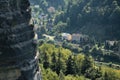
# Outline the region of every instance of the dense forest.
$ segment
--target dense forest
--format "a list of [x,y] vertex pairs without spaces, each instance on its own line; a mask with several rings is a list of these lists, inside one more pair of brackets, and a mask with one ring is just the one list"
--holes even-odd
[[[33,17],[35,21],[34,24],[40,27],[40,32],[38,29],[39,45],[38,47],[40,55],[40,59],[39,60],[42,73],[42,76],[43,80],[120,80],[120,33],[120,1],[118,0],[35,0],[37,1],[30,0],[32,5],[33,12],[35,16]],[[82,42],[81,43],[72,41],[65,40],[61,40],[61,33],[78,34],[85,36],[81,34],[84,34],[88,36],[88,38],[82,38]],[[39,4],[39,8],[34,7]],[[52,36],[53,40],[49,40]],[[45,35],[43,38],[43,34],[45,34]]]
[[[65,31],[70,32],[81,32],[86,34],[91,35],[99,39],[105,39],[103,40],[109,39],[113,40],[120,39],[120,34],[119,36],[120,30],[120,26],[119,28],[120,22],[120,1],[118,0],[71,0],[68,2],[67,9],[65,11],[56,17],[56,19],[55,23],[58,24],[60,20],[61,21],[65,23],[67,23],[67,28],[66,26]],[[100,37],[97,37],[98,36]]]
[[[116,40],[120,39],[120,27],[119,29],[120,21],[120,1],[118,0],[54,0],[37,0],[32,2],[39,4],[42,11],[46,13],[48,13],[47,8],[51,7],[51,6],[55,8],[56,9],[54,25],[58,26],[59,28],[58,24],[59,26],[61,22],[64,23],[66,23],[65,27],[64,24],[61,24],[62,28],[63,28],[62,31],[65,31],[71,33],[75,32],[78,33],[83,33],[88,35],[93,36],[97,39],[100,40],[105,40],[107,39],[112,40]],[[59,13],[56,12],[59,11]]]
[[119,73],[120,75],[120,70],[118,69],[113,69],[105,65],[101,65],[100,63],[100,65],[96,64],[94,60],[90,55],[86,54],[87,55],[81,54],[73,54],[73,52],[71,50],[63,48],[64,47],[58,47],[52,44],[49,44],[45,43],[43,44],[39,47],[40,55],[40,65],[42,69],[42,72],[43,80],[119,80],[120,78]]

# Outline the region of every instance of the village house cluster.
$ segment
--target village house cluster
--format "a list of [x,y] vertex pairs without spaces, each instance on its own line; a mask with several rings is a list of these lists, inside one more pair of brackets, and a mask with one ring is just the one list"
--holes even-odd
[[62,40],[70,41],[74,43],[78,43],[87,42],[89,41],[89,37],[86,35],[75,33],[72,34],[68,33],[62,33],[61,36]]

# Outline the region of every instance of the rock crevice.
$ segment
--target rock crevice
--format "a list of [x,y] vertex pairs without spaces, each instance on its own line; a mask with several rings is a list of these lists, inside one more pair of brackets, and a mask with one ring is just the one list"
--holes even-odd
[[33,26],[29,24],[30,19],[31,17],[31,13],[30,4],[28,0],[0,0],[0,80],[41,80],[40,69],[38,63],[38,55],[36,47],[37,46],[36,41],[34,38],[35,34],[33,28]]

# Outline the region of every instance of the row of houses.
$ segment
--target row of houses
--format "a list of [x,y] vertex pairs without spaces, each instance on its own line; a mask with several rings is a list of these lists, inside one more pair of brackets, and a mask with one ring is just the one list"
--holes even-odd
[[78,34],[73,33],[73,34],[66,33],[62,33],[61,36],[63,41],[64,40],[71,41],[75,43],[79,43],[84,42],[89,40],[88,36],[86,35],[80,34],[76,33]]

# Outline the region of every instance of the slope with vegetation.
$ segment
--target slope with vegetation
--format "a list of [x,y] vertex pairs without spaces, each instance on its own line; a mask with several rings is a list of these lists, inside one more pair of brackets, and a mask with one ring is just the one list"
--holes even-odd
[[[35,17],[38,21],[39,22],[43,22],[43,25],[37,24],[40,25],[41,29],[40,33],[41,35],[45,33],[49,35],[53,35],[57,37],[58,38],[52,41],[47,41],[52,44],[43,43],[46,41],[41,42],[39,47],[40,55],[40,65],[42,69],[42,74],[43,80],[95,80],[120,80],[119,73],[120,75],[120,65],[119,67],[120,59],[120,54],[119,50],[120,46],[119,42],[120,38],[120,26],[119,28],[120,22],[120,1],[118,0],[36,0],[38,1],[33,1],[35,4],[40,5],[40,8],[36,9],[33,10],[36,11],[37,16]],[[82,33],[86,34],[90,36],[90,40],[94,40],[91,43],[91,41],[84,44],[84,43],[80,44],[76,44],[79,45],[76,47],[73,43],[65,41],[61,42],[60,37],[60,33],[62,33],[63,32],[67,32],[72,34],[75,33]],[[105,42],[106,40],[116,42],[118,42],[113,45],[107,44]],[[47,17],[48,18],[42,20],[37,18],[43,13],[42,15]],[[47,31],[47,27],[51,27],[51,25],[49,25],[48,26],[49,21],[52,25],[52,29],[49,31]],[[60,43],[59,45],[55,45],[53,44],[57,44]],[[41,38],[39,34],[37,35]],[[50,10],[51,8],[52,12]]]
[[110,68],[106,66],[97,65],[94,61],[92,57],[90,55],[76,54],[72,54],[73,52],[68,49],[67,49],[53,45],[54,44],[49,44],[45,43],[43,44],[39,47],[40,53],[40,65],[42,69],[42,72],[43,80],[72,80],[70,79],[75,80],[87,80],[85,79],[92,80],[119,80],[120,78],[119,73],[120,75],[120,70]]
[[[101,40],[112,39],[110,40],[120,39],[120,34],[119,36],[120,30],[120,26],[119,28],[120,22],[120,1],[118,0],[69,0],[67,6],[67,7],[63,12],[62,10],[61,14],[56,17],[55,23],[56,25],[59,24],[60,21],[64,22],[62,23],[67,23],[67,27],[65,29],[66,32],[71,32],[69,33],[75,32],[82,33],[80,32],[93,36],[99,40]],[[66,1],[68,0],[64,0]]]

